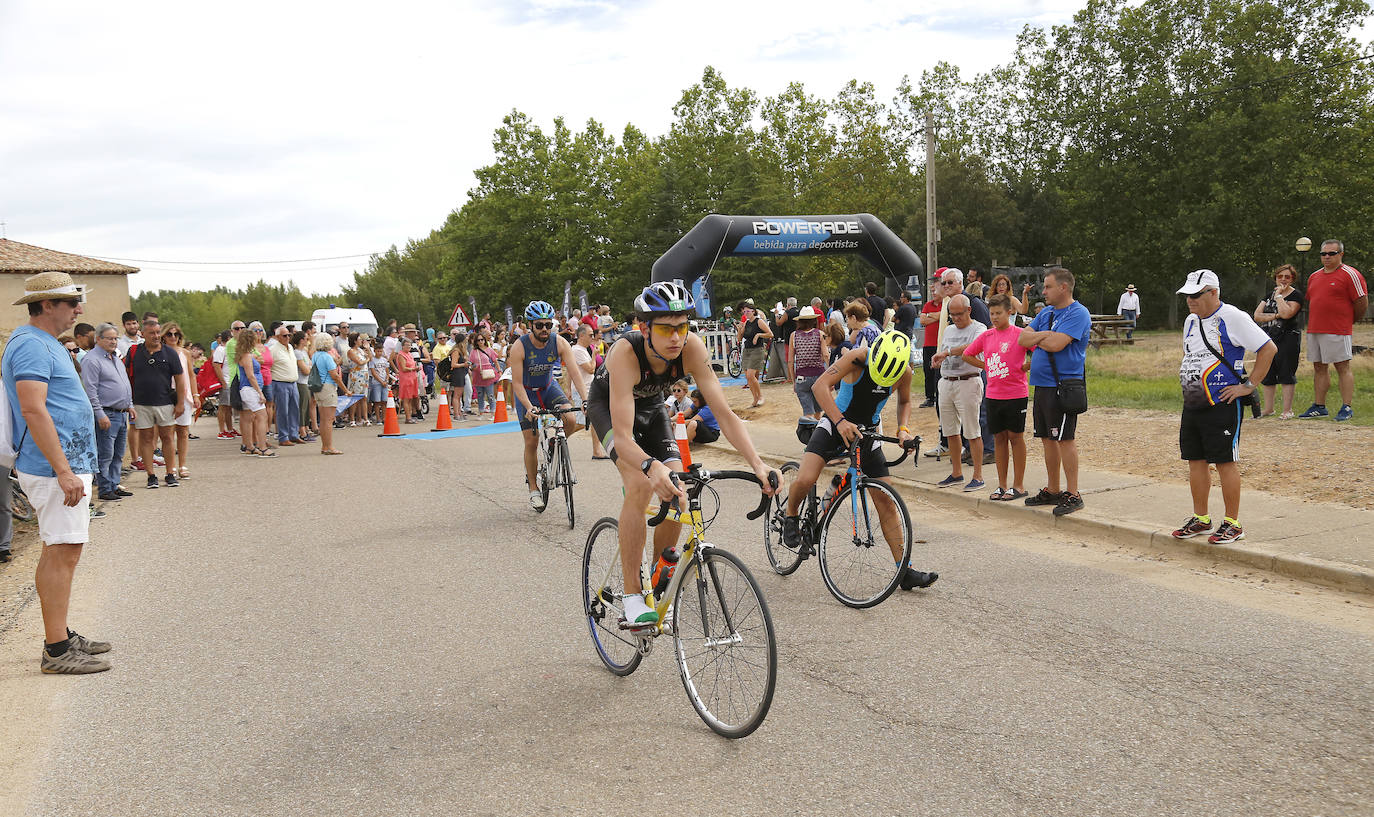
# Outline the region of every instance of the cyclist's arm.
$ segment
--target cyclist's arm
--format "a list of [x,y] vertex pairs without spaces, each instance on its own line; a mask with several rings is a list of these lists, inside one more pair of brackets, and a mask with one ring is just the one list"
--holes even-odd
[[744,457],[760,481],[765,494],[773,494],[774,490],[769,484],[768,475],[775,470],[763,463],[753,445],[745,425],[731,409],[724,391],[709,361],[709,355],[703,341],[696,334],[689,334],[682,355],[685,371],[692,376],[716,419],[722,433],[740,455]]
[[563,337],[554,335],[557,340],[560,357],[564,370],[567,374],[567,379],[571,381],[585,403],[588,396],[584,379],[579,376],[573,377],[573,373],[581,370],[574,357],[571,345]]
[[849,350],[820,376],[812,387],[813,394],[824,416],[829,419],[835,430],[848,444],[858,432],[858,426],[844,417],[834,398],[834,391],[845,378],[856,375],[861,367],[867,363],[868,346],[861,346]]
[[898,429],[897,438],[904,441],[914,437],[908,428],[910,420],[911,406],[911,399],[910,394],[912,375],[912,370],[909,365],[893,387],[898,397],[897,413]]
[[510,369],[511,375],[512,389],[518,401],[524,407],[525,413],[535,410],[530,402],[523,381],[524,343],[512,344],[508,353],[507,364]]

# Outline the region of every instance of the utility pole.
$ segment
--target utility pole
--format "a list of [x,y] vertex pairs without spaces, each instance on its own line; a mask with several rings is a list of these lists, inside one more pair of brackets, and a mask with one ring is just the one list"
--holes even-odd
[[927,210],[926,227],[927,249],[926,268],[928,277],[938,268],[937,257],[937,247],[939,240],[939,232],[936,219],[935,145],[933,114],[929,110],[925,114],[926,140],[926,204]]

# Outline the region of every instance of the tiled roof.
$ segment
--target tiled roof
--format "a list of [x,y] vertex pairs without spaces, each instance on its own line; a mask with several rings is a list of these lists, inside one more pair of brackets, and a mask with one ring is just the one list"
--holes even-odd
[[42,271],[56,271],[85,274],[130,274],[138,272],[138,268],[69,253],[61,252],[6,239],[0,239],[0,273],[19,273],[30,274]]

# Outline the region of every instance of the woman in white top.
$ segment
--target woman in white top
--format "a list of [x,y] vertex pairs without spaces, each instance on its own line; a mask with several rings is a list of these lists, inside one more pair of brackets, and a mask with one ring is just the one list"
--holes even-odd
[[185,396],[185,403],[174,407],[174,420],[176,453],[176,465],[173,470],[179,478],[184,479],[190,476],[187,461],[191,426],[200,407],[200,400],[196,378],[191,376],[191,364],[190,357],[182,345],[183,341],[182,332],[177,322],[169,322],[162,327],[162,342],[178,355],[182,369],[182,374],[175,377],[182,382],[182,392]]

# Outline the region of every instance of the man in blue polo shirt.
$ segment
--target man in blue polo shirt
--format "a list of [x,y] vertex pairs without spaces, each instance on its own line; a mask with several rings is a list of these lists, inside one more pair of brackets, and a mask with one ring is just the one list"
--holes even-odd
[[[1075,437],[1077,415],[1064,411],[1058,400],[1057,389],[1059,381],[1072,378],[1084,378],[1086,355],[1091,326],[1091,313],[1073,297],[1075,279],[1071,272],[1062,268],[1054,268],[1047,273],[1043,286],[1043,295],[1046,306],[1019,337],[1020,346],[1033,350],[1029,382],[1034,387],[1033,414],[1034,436],[1042,440],[1048,485],[1036,495],[1025,499],[1026,506],[1053,505],[1055,516],[1071,513],[1084,507],[1078,485],[1078,456]],[[1059,490],[1061,466],[1064,477],[1064,491]]]

